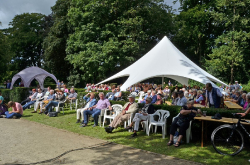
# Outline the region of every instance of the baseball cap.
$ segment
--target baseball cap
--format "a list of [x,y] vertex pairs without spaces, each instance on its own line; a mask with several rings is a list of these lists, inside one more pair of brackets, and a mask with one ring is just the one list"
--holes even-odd
[[134,98],[135,100],[135,95],[129,95],[128,98]]

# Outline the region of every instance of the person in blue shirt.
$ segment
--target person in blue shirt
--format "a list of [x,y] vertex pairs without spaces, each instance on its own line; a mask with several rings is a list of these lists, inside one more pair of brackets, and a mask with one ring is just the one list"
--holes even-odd
[[151,94],[150,98],[151,97],[152,98],[152,102],[150,103],[154,104],[157,100],[157,96],[155,91],[152,91]]
[[96,105],[97,101],[94,97],[95,97],[94,93],[88,93],[88,94],[83,97],[83,98],[86,102],[85,106],[83,108],[77,109],[77,122],[75,123],[80,123],[80,114],[82,118],[82,123],[80,124],[84,124],[84,117],[83,113],[85,110],[89,110],[89,108],[94,107],[92,106]]
[[146,99],[148,96],[149,98],[151,94],[151,90],[148,90],[146,95],[145,95],[143,99],[140,103],[144,103],[145,104],[146,103]]
[[9,81],[8,79],[6,86],[7,89],[10,89],[11,85],[10,79]]
[[4,97],[3,99],[2,95],[0,91],[0,104],[2,104],[4,100]]

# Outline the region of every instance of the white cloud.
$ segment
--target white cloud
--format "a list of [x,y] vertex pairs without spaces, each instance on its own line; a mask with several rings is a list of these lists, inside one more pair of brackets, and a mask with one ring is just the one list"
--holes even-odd
[[15,15],[25,13],[41,13],[47,15],[51,13],[51,7],[55,5],[56,0],[0,0],[0,22],[2,22],[2,26],[0,26],[0,29],[8,28],[8,27],[9,22],[11,22]]

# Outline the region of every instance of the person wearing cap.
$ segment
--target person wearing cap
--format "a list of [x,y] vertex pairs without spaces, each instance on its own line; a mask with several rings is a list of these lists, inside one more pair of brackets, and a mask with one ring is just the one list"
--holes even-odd
[[106,127],[105,130],[107,133],[111,133],[113,130],[114,129],[118,127],[118,125],[119,125],[123,122],[129,120],[129,119],[131,115],[131,113],[135,113],[137,111],[138,107],[139,107],[137,103],[135,103],[135,96],[133,95],[128,96],[129,102],[124,105],[122,111],[119,115],[115,117],[113,121],[110,123],[109,127]]
[[209,102],[209,107],[218,108],[220,108],[221,101],[221,97],[223,96],[219,89],[217,88],[212,87],[212,84],[211,83],[207,83],[206,86],[206,100],[205,104],[206,106]]
[[155,110],[153,105],[151,104],[152,98],[148,97],[147,99],[146,97],[146,104],[144,104],[144,105],[139,113],[136,113],[134,119],[133,117],[133,122],[126,128],[127,130],[132,129],[133,124],[134,126],[134,134],[133,132],[132,137],[136,137],[137,135],[137,130],[138,132],[140,122],[143,120],[145,121],[146,120],[150,117],[149,116],[148,114],[153,114]]
[[89,108],[83,112],[84,118],[84,123],[79,127],[86,127],[88,123],[88,116],[91,115],[94,119],[94,123],[93,127],[97,126],[98,124],[98,120],[100,113],[101,115],[101,110],[104,109],[109,108],[109,110],[112,110],[112,108],[108,99],[106,99],[103,92],[100,92],[99,95],[100,99],[97,103],[97,104]]
[[187,102],[187,100],[185,96],[184,97],[184,93],[182,90],[178,92],[178,96],[179,98],[176,105],[179,106],[185,106]]
[[25,105],[26,103],[31,101],[31,99],[35,99],[37,94],[36,89],[32,89],[32,93],[28,98],[21,102],[21,105]]

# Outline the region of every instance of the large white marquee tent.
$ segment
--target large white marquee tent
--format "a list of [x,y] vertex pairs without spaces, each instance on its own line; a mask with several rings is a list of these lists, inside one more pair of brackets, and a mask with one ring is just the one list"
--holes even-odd
[[199,82],[205,84],[209,82],[213,84],[213,86],[218,87],[212,82],[215,82],[226,85],[226,84],[205,71],[198,66],[189,59],[175,47],[169,39],[165,36],[160,42],[145,55],[137,61],[125,69],[116,74],[109,78],[97,84],[101,84],[120,77],[129,76],[125,83],[121,87],[121,91],[125,91],[127,87],[153,77],[167,77],[175,80],[183,84],[188,85],[188,80],[191,79]]
[[47,77],[51,77],[56,83],[57,81],[56,77],[52,74],[51,74],[44,70],[38,67],[33,67],[35,66],[31,67],[30,67],[23,70],[18,73],[12,78],[11,87],[10,89],[12,89],[14,84],[17,79],[21,78],[24,84],[24,87],[29,87],[31,82],[35,79],[38,81],[41,88],[42,90],[44,87],[44,81],[46,78]]

